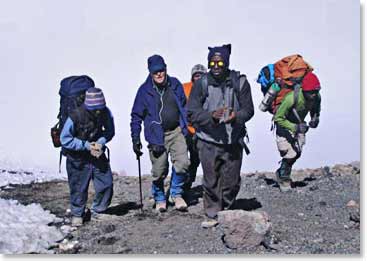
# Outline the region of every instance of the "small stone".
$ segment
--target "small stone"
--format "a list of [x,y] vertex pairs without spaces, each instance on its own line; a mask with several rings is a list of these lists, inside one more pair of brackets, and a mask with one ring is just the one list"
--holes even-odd
[[319,204],[321,206],[326,206],[328,204],[324,201],[320,201]]
[[352,200],[350,200],[346,205],[347,207],[354,208],[358,208],[359,206],[359,205],[356,201]]
[[303,217],[304,215],[304,213],[298,213],[298,216]]

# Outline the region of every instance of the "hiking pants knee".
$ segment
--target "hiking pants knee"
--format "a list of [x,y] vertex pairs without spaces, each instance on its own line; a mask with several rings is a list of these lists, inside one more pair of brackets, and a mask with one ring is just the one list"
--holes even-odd
[[111,202],[113,191],[113,182],[112,173],[108,162],[104,162],[105,167],[100,168],[95,164],[89,163],[79,159],[74,159],[68,156],[66,163],[70,193],[70,198],[71,212],[73,216],[82,217],[85,211],[88,197],[88,189],[90,181],[92,178],[95,191],[95,196],[92,205],[91,210],[95,212],[102,212],[106,210]]
[[281,157],[285,160],[292,166],[301,155],[301,150],[297,149],[296,143],[297,141],[296,140],[290,141],[289,138],[277,135],[276,136],[276,141],[278,149],[279,152]]
[[239,144],[233,145],[219,145],[207,142],[199,139],[197,145],[199,152],[199,156],[203,170],[203,190],[204,210],[206,215],[210,218],[215,218],[218,212],[222,210],[231,208],[235,201],[237,195],[240,189],[241,179],[240,175],[243,153],[243,149]]
[[188,156],[188,152],[186,143],[184,135],[183,135],[180,127],[178,127],[174,130],[165,132],[164,137],[165,147],[166,151],[158,157],[154,156],[150,149],[149,153],[152,164],[152,170],[151,172],[153,177],[152,192],[154,198],[156,202],[160,202],[165,201],[164,186],[164,180],[168,173],[169,164],[168,161],[168,156],[170,156],[172,164],[175,170],[174,177],[172,177],[171,187],[170,192],[173,197],[182,195],[182,188],[186,179],[187,173],[189,166],[190,162]]

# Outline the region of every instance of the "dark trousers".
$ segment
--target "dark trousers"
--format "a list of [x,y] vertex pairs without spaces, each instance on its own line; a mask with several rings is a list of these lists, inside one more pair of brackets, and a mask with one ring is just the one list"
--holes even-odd
[[204,140],[198,140],[197,146],[199,151],[199,155],[203,170],[203,190],[204,210],[206,215],[210,218],[215,218],[218,212],[222,210],[231,208],[235,201],[237,195],[240,189],[241,180],[240,173],[242,163],[243,151],[242,147],[238,144],[234,145],[219,145],[203,141]]
[[82,217],[86,207],[88,196],[88,189],[91,178],[94,184],[95,194],[91,210],[95,212],[102,212],[106,210],[111,202],[113,191],[113,182],[112,173],[108,161],[102,159],[99,161],[93,163],[78,159],[73,158],[68,156],[66,163],[70,193],[70,198],[71,212],[73,216]]
[[199,155],[197,147],[197,139],[194,139],[192,135],[187,135],[186,137],[186,141],[190,157],[190,165],[188,171],[188,176],[184,186],[184,190],[188,191],[191,187],[193,182],[195,182],[196,178],[197,170],[200,163]]

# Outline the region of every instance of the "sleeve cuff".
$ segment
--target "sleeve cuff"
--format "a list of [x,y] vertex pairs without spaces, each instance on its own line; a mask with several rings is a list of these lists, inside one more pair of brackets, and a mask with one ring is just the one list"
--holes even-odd
[[105,145],[107,141],[105,137],[102,137],[98,139],[97,142],[98,143],[102,145],[102,146],[106,146]]

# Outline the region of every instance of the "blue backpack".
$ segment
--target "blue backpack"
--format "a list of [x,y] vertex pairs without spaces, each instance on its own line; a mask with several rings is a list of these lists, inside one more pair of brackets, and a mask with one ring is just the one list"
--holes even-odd
[[271,85],[274,83],[275,79],[275,75],[274,64],[268,64],[261,69],[258,76],[257,83],[259,83],[261,86],[261,90],[264,95],[265,95]]
[[83,75],[81,76],[71,76],[63,79],[60,84],[60,88],[59,92],[60,98],[60,108],[59,112],[58,117],[60,124],[60,130],[62,130],[63,126],[69,115],[73,110],[83,104],[85,97],[85,92],[90,88],[95,86],[94,82],[89,76]]
[[[61,147],[60,135],[63,127],[70,113],[78,107],[83,104],[85,97],[85,92],[90,88],[95,86],[94,82],[89,76],[83,75],[81,76],[71,76],[63,79],[60,84],[60,88],[59,92],[60,98],[60,106],[59,113],[57,117],[58,121],[51,129],[51,136],[53,144],[55,148]],[[60,172],[61,161],[63,152],[62,153],[62,149],[60,153],[59,172]]]

